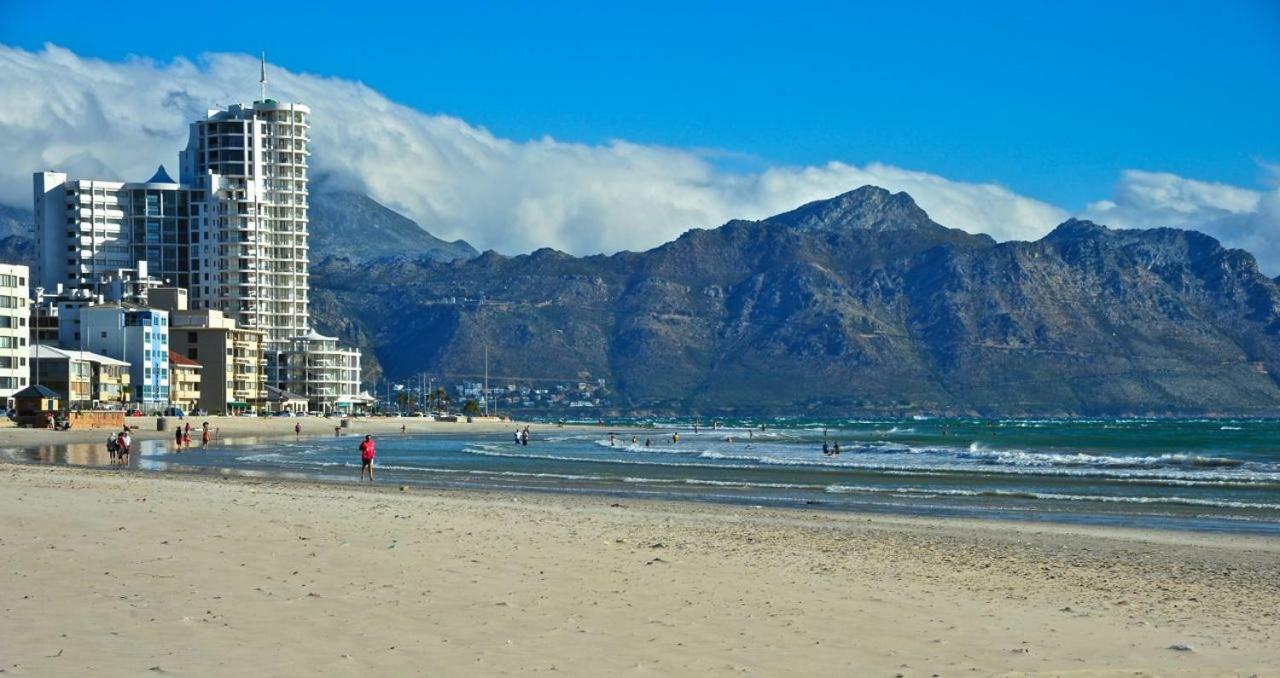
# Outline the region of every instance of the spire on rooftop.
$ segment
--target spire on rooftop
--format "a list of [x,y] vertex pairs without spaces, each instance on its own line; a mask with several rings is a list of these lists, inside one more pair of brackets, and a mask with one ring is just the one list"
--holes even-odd
[[261,101],[266,101],[266,86],[267,82],[265,66],[265,51],[261,52],[260,71],[260,77]]

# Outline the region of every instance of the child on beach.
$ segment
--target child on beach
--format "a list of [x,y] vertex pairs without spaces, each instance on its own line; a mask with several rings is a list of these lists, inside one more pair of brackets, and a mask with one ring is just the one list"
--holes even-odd
[[367,468],[370,483],[374,481],[373,462],[376,455],[374,440],[371,435],[366,435],[359,447],[361,455],[361,472],[360,479],[362,482]]

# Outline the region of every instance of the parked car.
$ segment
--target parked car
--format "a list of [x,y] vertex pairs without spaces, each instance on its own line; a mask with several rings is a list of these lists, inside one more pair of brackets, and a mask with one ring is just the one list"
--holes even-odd
[[142,410],[135,408],[127,411],[125,416],[134,417],[139,417],[144,416]]
[[186,416],[186,412],[180,407],[172,406],[163,410],[163,416],[169,416],[183,418]]
[[294,417],[294,412],[287,410],[283,410],[275,413],[275,417]]

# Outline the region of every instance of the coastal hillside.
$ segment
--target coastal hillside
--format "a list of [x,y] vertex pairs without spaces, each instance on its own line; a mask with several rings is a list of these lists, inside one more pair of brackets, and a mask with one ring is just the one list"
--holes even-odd
[[981,414],[1280,414],[1280,285],[1260,273],[1252,256],[1197,232],[1166,229],[1117,231],[1084,221],[1068,221],[1037,242],[1001,242],[938,225],[907,195],[869,186],[760,221],[732,221],[717,229],[694,230],[651,251],[579,258],[545,248],[516,258],[487,252],[473,259],[444,262],[422,257],[385,261],[370,270],[338,257],[313,262],[313,307],[320,318],[350,317],[344,336],[358,336],[391,376],[477,374],[487,347],[491,372],[505,382],[582,377],[605,380],[613,402],[622,409],[659,412],[868,414],[914,412]]
[[382,205],[366,195],[350,192],[320,192],[310,196],[309,213],[310,259],[316,262],[332,255],[362,261],[394,256],[425,257],[441,261],[471,258],[479,254],[471,245],[461,240],[451,242],[435,237],[410,219]]

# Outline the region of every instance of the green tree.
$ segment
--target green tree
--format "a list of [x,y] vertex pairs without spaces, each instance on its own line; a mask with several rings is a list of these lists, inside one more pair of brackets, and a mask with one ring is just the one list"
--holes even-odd
[[472,416],[480,414],[481,410],[479,403],[474,399],[468,399],[465,403],[462,409],[463,414],[470,416]]

